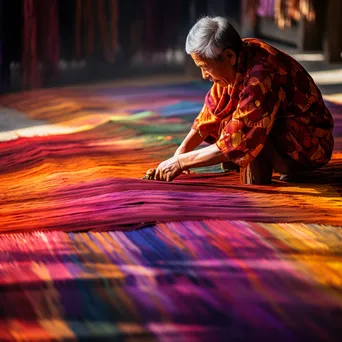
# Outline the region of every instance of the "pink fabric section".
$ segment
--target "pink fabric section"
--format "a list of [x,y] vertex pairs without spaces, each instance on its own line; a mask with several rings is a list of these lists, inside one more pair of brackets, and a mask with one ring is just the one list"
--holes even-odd
[[259,16],[264,17],[273,17],[274,15],[275,0],[259,0],[259,4],[257,13],[258,13]]

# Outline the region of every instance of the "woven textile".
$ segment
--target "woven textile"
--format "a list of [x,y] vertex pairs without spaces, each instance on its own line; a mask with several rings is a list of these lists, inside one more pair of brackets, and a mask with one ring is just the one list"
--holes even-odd
[[3,141],[0,145],[0,223],[2,232],[10,232],[58,229],[66,231],[132,229],[151,223],[158,222],[205,219],[247,220],[261,222],[295,222],[340,225],[342,216],[341,183],[341,106],[330,104],[335,120],[335,152],[331,162],[323,168],[304,178],[300,184],[283,183],[275,176],[273,185],[265,187],[241,186],[236,173],[223,174],[216,168],[201,169],[189,176],[182,176],[173,183],[151,182],[140,179],[148,168],[157,166],[159,162],[171,156],[191,125],[191,121],[201,107],[206,90],[202,84],[196,84],[127,88],[96,87],[40,91],[12,95],[2,98],[2,104],[26,113],[29,118],[37,120],[48,120],[47,124],[3,133],[0,137]]
[[217,341],[339,341],[342,309],[341,278],[341,228],[320,225],[288,224],[263,224],[212,220],[200,222],[166,223],[132,232],[85,233],[70,233],[56,232],[4,235],[0,235],[1,261],[0,276],[2,317],[0,332],[0,340],[34,341],[69,340],[103,340]]
[[0,299],[2,315],[0,321],[0,341],[142,341],[338,341],[341,334],[342,296],[341,253],[342,111],[340,105],[330,103],[329,107],[335,119],[335,152],[329,165],[295,183],[282,182],[276,174],[271,186],[246,186],[240,184],[236,173],[224,173],[217,167],[199,169],[170,183],[142,180],[145,171],[172,155],[201,108],[207,87],[200,83],[116,88],[109,85],[37,91],[3,96],[0,103],[12,116],[15,109],[25,114],[16,128],[16,120],[11,121],[12,130],[0,133]]

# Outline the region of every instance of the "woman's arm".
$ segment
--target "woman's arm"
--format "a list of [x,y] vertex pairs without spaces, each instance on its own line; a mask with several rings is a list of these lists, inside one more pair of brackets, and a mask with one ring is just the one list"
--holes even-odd
[[198,150],[179,155],[177,158],[180,164],[181,169],[187,169],[215,165],[227,161],[226,157],[220,150],[215,143],[211,145]]
[[196,130],[192,129],[190,131],[181,144],[177,149],[174,155],[175,156],[186,153],[192,151],[202,143],[206,137],[201,136]]
[[214,165],[227,160],[223,153],[219,149],[215,144],[204,148],[197,150],[181,154],[174,156],[158,165],[157,169],[149,170],[146,176],[147,179],[152,179],[166,181],[171,181],[175,178],[179,176],[183,171],[194,167],[198,167]]

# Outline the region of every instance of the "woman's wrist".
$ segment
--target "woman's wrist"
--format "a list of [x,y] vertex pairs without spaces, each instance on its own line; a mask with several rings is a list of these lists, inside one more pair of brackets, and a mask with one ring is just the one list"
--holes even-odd
[[180,155],[177,155],[176,157],[178,164],[179,167],[181,171],[184,171],[184,167],[180,159]]
[[182,170],[187,170],[192,166],[188,165],[191,164],[188,162],[189,156],[190,153],[184,153],[176,156],[178,162],[181,169]]
[[183,154],[187,152],[185,147],[183,146],[179,146],[176,151],[175,150],[174,156],[179,156],[177,155]]

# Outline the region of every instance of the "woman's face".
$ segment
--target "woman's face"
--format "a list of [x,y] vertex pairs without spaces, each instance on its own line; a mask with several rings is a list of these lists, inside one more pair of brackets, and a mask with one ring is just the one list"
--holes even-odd
[[236,76],[236,66],[237,58],[235,52],[229,49],[225,49],[216,59],[206,59],[201,56],[197,54],[190,54],[195,63],[201,70],[203,78],[209,80],[214,83],[218,84],[223,87],[226,87],[233,84],[235,80]]

